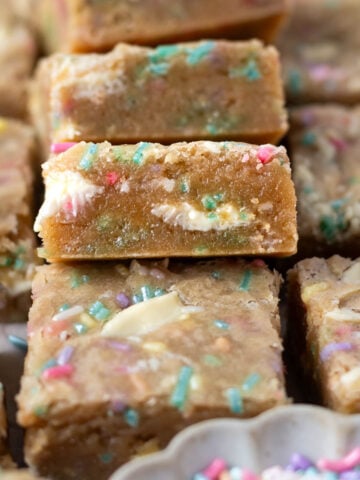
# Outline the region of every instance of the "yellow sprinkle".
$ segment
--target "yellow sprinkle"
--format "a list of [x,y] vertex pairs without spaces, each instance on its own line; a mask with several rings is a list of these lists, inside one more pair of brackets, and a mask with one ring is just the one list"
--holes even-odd
[[79,322],[81,323],[90,329],[100,324],[96,321],[86,313],[82,313],[79,318]]
[[5,119],[1,118],[0,119],[0,133],[1,133],[6,130],[8,126],[8,122]]
[[312,297],[318,293],[319,293],[328,289],[330,285],[326,282],[320,282],[315,284],[314,284],[304,288],[304,289],[301,294],[301,297],[304,303],[308,302],[310,299]]
[[134,456],[131,458],[134,458],[148,455],[154,453],[158,452],[160,449],[157,439],[152,439],[142,444],[136,448],[136,452]]
[[160,342],[148,342],[143,344],[143,348],[148,351],[158,353],[164,352],[166,350],[166,346],[164,343]]

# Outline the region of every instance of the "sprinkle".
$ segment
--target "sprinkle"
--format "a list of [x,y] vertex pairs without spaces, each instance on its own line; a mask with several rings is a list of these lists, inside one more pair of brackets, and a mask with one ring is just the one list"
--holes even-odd
[[250,284],[252,276],[252,271],[250,270],[246,270],[245,272],[239,288],[240,288],[241,291],[248,291],[250,287]]
[[12,345],[13,345],[20,350],[27,352],[28,348],[28,345],[26,340],[20,337],[15,335],[9,334],[8,337],[8,339]]
[[158,353],[164,352],[166,350],[166,346],[164,343],[160,342],[147,342],[142,345],[143,349],[153,352]]
[[176,55],[182,51],[180,47],[176,45],[161,45],[163,46],[158,46],[155,50],[150,53],[149,57],[151,62],[155,62],[156,63],[172,57]]
[[251,264],[252,266],[260,268],[266,267],[266,263],[261,259],[256,259],[251,262]]
[[258,148],[257,155],[258,160],[264,165],[272,161],[273,158],[275,153],[276,148],[274,146],[270,145],[263,145]]
[[99,456],[99,457],[102,463],[107,464],[111,463],[113,459],[113,454],[111,453],[105,453],[100,455]]
[[313,467],[314,465],[308,458],[298,453],[295,453],[291,456],[290,463],[287,469],[294,470],[294,471],[301,470],[305,470],[309,468],[309,467]]
[[186,179],[182,181],[180,185],[180,189],[181,193],[189,193],[190,191],[190,187],[189,183],[187,179]]
[[215,42],[211,41],[207,41],[209,42],[204,42],[200,45],[194,48],[191,48],[187,49],[187,63],[190,65],[195,65],[197,64],[209,55],[214,48],[215,46]]
[[153,64],[148,67],[148,71],[153,75],[158,76],[164,76],[167,74],[170,67],[171,66],[167,63],[160,63],[158,64]]
[[226,396],[227,396],[230,408],[230,410],[234,413],[239,414],[243,413],[243,403],[242,398],[240,392],[238,388],[229,388],[226,392]]
[[297,94],[301,92],[302,88],[302,78],[300,72],[296,70],[293,70],[289,72],[287,81],[289,88],[292,93]]
[[2,133],[6,130],[8,126],[8,122],[5,119],[1,118],[0,119],[0,133]]
[[48,408],[49,407],[42,405],[38,405],[40,406],[35,407],[33,411],[34,415],[38,417],[43,417],[47,414]]
[[220,329],[224,330],[228,330],[230,327],[229,323],[226,322],[222,320],[215,320],[214,323],[215,326]]
[[306,146],[311,146],[315,144],[316,140],[316,136],[314,132],[308,131],[307,133],[306,131],[302,138],[302,144]]
[[335,218],[327,215],[322,216],[320,220],[320,226],[319,224],[320,229],[324,236],[326,240],[330,243],[334,241],[338,232],[346,230],[346,226],[343,215],[339,213]]
[[230,69],[229,73],[229,77],[232,78],[245,77],[251,82],[261,79],[262,75],[259,69],[259,67],[255,59],[253,58],[249,58],[247,64],[243,67]]
[[106,181],[107,185],[112,186],[113,186],[117,183],[119,179],[119,175],[115,171],[106,173]]
[[246,392],[248,392],[254,388],[260,381],[261,380],[261,376],[259,374],[255,373],[250,375],[245,379],[245,380],[242,386],[242,390]]
[[203,357],[203,361],[206,365],[216,367],[221,366],[223,362],[221,360],[219,357],[212,355],[206,355]]
[[71,308],[67,308],[53,316],[52,319],[54,321],[59,321],[69,319],[79,315],[84,311],[84,307],[78,305]]
[[83,334],[87,332],[89,328],[81,323],[75,323],[73,326],[75,331],[79,334]]
[[74,142],[63,142],[61,143],[53,143],[51,146],[51,153],[57,154],[66,152],[68,150],[78,143]]
[[221,273],[218,271],[213,271],[211,274],[212,278],[217,279],[215,280],[219,280],[221,277]]
[[89,308],[88,313],[93,317],[100,321],[103,321],[108,319],[111,313],[109,309],[105,307],[105,306],[102,302],[98,301],[94,302]]
[[90,170],[93,164],[98,151],[98,147],[95,143],[91,143],[87,150],[80,161],[79,166],[82,170]]
[[133,156],[132,161],[137,165],[141,165],[143,162],[144,156],[144,152],[147,148],[151,146],[151,144],[147,142],[141,142],[137,148]]
[[187,397],[188,390],[191,378],[193,374],[193,368],[188,366],[183,366],[180,371],[178,377],[177,383],[174,390],[170,401],[171,405],[181,410],[182,410],[185,404]]
[[134,428],[138,426],[139,422],[139,415],[137,411],[133,409],[129,408],[128,407],[125,411],[123,416],[125,421],[129,426],[134,427]]
[[130,351],[131,350],[131,346],[128,344],[123,343],[111,340],[112,341],[107,341],[106,344],[109,347],[119,351],[126,352]]
[[116,301],[121,308],[126,308],[130,306],[130,298],[123,292],[116,294]]
[[55,336],[60,334],[65,331],[68,327],[69,325],[67,321],[63,320],[64,321],[58,321],[51,324],[46,325],[44,328],[44,333],[49,336]]
[[70,360],[72,356],[74,351],[74,347],[69,345],[67,345],[61,350],[57,357],[57,363],[59,366],[63,366],[69,363],[69,359]]
[[226,469],[226,464],[224,460],[222,459],[217,458],[212,461],[212,463],[203,471],[203,475],[210,480],[217,480],[218,476]]
[[342,459],[335,461],[330,460],[326,459],[320,459],[317,463],[317,467],[320,469],[327,470],[339,473],[349,470],[354,468],[360,464],[360,447],[358,447],[353,450],[346,456]]
[[350,351],[354,349],[354,345],[348,342],[341,342],[337,343],[335,342],[329,344],[324,347],[320,353],[320,357],[323,362],[328,360],[332,355],[334,353],[338,351]]
[[42,377],[44,380],[48,380],[65,378],[71,376],[75,368],[71,365],[58,365],[60,366],[56,366],[48,368],[42,373]]
[[62,312],[66,310],[70,309],[70,305],[66,303],[60,306],[58,311],[61,312]]
[[77,273],[71,275],[71,277],[70,284],[72,289],[76,288],[80,286],[89,282],[90,281],[90,277],[87,275],[83,275],[79,276]]

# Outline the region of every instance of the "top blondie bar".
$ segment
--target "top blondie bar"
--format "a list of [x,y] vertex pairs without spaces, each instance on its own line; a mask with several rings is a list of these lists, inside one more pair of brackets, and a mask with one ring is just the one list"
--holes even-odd
[[271,41],[276,34],[283,18],[287,12],[288,0],[207,0],[121,0],[90,1],[86,0],[64,0],[56,1],[40,0],[35,6],[35,13],[47,52],[63,51],[68,52],[89,52],[109,50],[119,42],[127,42],[145,45],[152,45],[175,41],[194,40],[202,38],[227,38],[231,37],[244,39],[255,38]]

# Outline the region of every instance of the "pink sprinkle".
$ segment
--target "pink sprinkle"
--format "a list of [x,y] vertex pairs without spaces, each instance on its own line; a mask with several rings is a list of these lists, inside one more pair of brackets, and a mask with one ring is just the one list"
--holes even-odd
[[328,65],[323,65],[319,64],[309,68],[309,73],[311,78],[315,81],[321,82],[326,80],[331,76],[332,70]]
[[63,210],[66,212],[72,212],[73,210],[73,204],[71,200],[72,199],[69,199],[65,201],[63,205]]
[[56,336],[67,329],[69,325],[68,321],[66,320],[60,320],[50,324],[45,327],[44,328],[43,332],[45,336]]
[[203,475],[210,480],[216,480],[221,473],[225,470],[226,470],[226,464],[224,460],[220,459],[214,459],[212,463],[203,471]]
[[266,265],[266,263],[261,259],[256,259],[251,262],[253,266],[258,267],[265,267]]
[[245,480],[259,480],[259,477],[250,471],[243,469],[242,474],[242,479]]
[[323,470],[327,470],[338,473],[341,473],[345,471],[350,470],[354,468],[360,464],[360,447],[358,447],[353,450],[346,456],[342,459],[336,461],[325,459],[320,459],[317,464],[318,468]]
[[106,175],[106,180],[107,184],[111,186],[115,185],[118,181],[119,179],[119,175],[115,172],[108,172]]
[[268,163],[272,160],[275,153],[276,148],[274,146],[270,145],[262,145],[264,146],[260,146],[257,153],[257,157],[261,162],[264,165]]
[[45,370],[42,374],[42,379],[47,380],[58,379],[71,376],[74,370],[73,366],[68,364],[64,365],[62,365],[49,368]]
[[344,140],[337,138],[330,138],[330,141],[335,148],[340,152],[345,150],[346,149],[348,145]]
[[62,153],[66,151],[78,143],[74,142],[64,142],[62,143],[53,143],[51,146],[51,153],[53,153],[57,154]]

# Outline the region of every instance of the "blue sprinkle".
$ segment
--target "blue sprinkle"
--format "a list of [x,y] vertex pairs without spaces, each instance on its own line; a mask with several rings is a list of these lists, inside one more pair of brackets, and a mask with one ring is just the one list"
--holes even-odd
[[245,379],[245,380],[242,386],[242,390],[247,392],[251,390],[260,382],[261,378],[261,377],[259,374],[255,373],[250,375]]
[[9,336],[8,334],[8,339],[12,345],[13,345],[20,350],[27,352],[28,348],[28,344],[27,344],[26,340],[18,336],[10,334]]
[[133,156],[133,162],[137,165],[141,165],[143,161],[144,153],[144,152],[151,144],[147,142],[141,142],[135,152]]
[[240,392],[238,388],[229,388],[226,392],[230,408],[230,410],[234,413],[239,414],[243,413],[243,403],[242,398]]
[[211,53],[215,46],[215,42],[211,41],[207,42],[205,42],[200,45],[197,47],[189,49],[187,51],[188,56],[187,57],[187,63],[190,65],[196,65]]
[[111,463],[111,462],[113,459],[113,454],[109,453],[103,453],[105,454],[101,454],[99,457],[102,463],[107,464]]
[[311,132],[309,131],[305,133],[302,138],[302,144],[306,146],[311,146],[315,144],[316,140],[316,136],[314,132]]
[[88,170],[92,167],[96,155],[98,150],[98,146],[96,144],[92,143],[91,143],[89,147],[85,153],[80,161],[80,165],[79,163],[80,168],[87,171]]
[[180,47],[176,45],[164,45],[156,48],[150,55],[150,61],[154,62],[158,62],[172,57],[176,55],[182,51]]
[[158,64],[153,64],[148,67],[151,74],[155,75],[156,76],[165,76],[168,72],[169,68],[169,64],[165,63],[160,63]]
[[127,408],[124,413],[123,416],[125,421],[129,426],[134,427],[134,428],[138,426],[139,422],[139,415],[137,411],[133,409],[129,408]]
[[239,68],[234,68],[229,71],[229,74],[230,78],[246,77],[250,82],[255,81],[261,79],[262,76],[257,63],[255,59],[251,58],[246,65],[246,66]]
[[289,88],[292,93],[297,94],[301,92],[302,88],[302,81],[301,74],[296,70],[291,70],[293,71],[289,72],[287,81]]
[[228,330],[230,327],[229,323],[226,322],[222,320],[215,320],[214,323],[215,326],[220,329],[224,330]]

